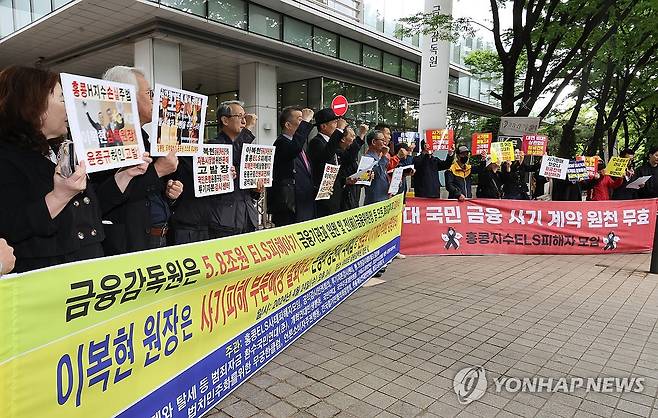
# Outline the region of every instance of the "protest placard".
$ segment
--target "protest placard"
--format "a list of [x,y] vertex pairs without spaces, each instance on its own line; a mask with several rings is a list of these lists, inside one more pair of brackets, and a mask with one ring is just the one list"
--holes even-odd
[[524,135],[522,144],[522,150],[525,155],[536,156],[542,156],[546,154],[548,142],[548,137],[540,135]]
[[143,162],[142,156],[145,151],[142,138],[135,89],[132,85],[113,82],[70,74],[62,73],[60,77],[64,96],[67,115],[76,155],[79,161],[84,161],[88,173],[132,166]]
[[472,137],[472,141],[471,154],[474,155],[480,155],[483,150],[487,153],[490,153],[490,148],[492,141],[493,136],[492,133],[473,133]]
[[330,198],[333,193],[334,184],[336,180],[340,165],[325,164],[323,175],[315,200],[326,200]]
[[491,158],[492,162],[500,165],[504,161],[514,161],[515,157],[514,152],[514,142],[495,142],[491,144]]
[[454,131],[451,129],[435,129],[433,130],[426,130],[425,137],[426,145],[430,151],[448,150],[454,147]]
[[576,160],[580,160],[584,161],[588,174],[589,178],[594,177],[597,170],[598,161],[600,160],[600,157],[596,156],[589,157],[585,156],[578,156],[577,155]]
[[234,192],[234,182],[230,169],[233,159],[233,149],[231,145],[209,144],[201,145],[201,154],[194,156],[193,161],[194,191],[195,197],[199,197]]
[[273,146],[253,144],[244,144],[242,150],[240,170],[240,189],[250,189],[257,188],[258,181],[262,179],[265,187],[271,187],[273,176],[273,166],[275,147]]
[[612,157],[608,163],[605,170],[608,175],[616,177],[622,177],[626,174],[627,167],[630,161],[630,158]]
[[392,169],[392,174],[390,183],[388,193],[393,195],[399,193],[401,184],[404,180],[404,172],[407,170],[413,170],[415,166],[411,165],[403,166],[396,167],[393,171]]
[[539,128],[541,118],[537,117],[501,117],[501,120],[498,134],[505,136],[513,136],[522,137],[525,135],[536,134]]
[[370,172],[376,164],[376,160],[374,158],[366,156],[362,156],[360,160],[357,172],[350,176],[351,179],[357,179],[356,185],[360,185],[371,186],[371,177]]
[[587,179],[589,176],[584,161],[580,160],[570,160],[567,172],[567,180],[575,183],[576,182]]
[[203,141],[206,109],[208,100],[207,96],[162,85],[156,83],[154,89],[153,108],[151,128],[151,156],[162,156],[173,150],[180,156],[189,156],[197,154]]
[[541,165],[539,175],[544,177],[551,178],[566,179],[568,167],[569,167],[569,161],[570,160],[552,156],[544,156]]

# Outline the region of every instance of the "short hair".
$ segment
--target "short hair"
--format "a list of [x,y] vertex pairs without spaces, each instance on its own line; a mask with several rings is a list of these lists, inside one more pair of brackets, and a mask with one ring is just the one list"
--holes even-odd
[[123,66],[114,66],[105,71],[102,77],[104,80],[128,84],[133,85],[136,89],[138,88],[137,75],[141,76],[146,78],[144,71],[140,69],[135,67]]
[[395,153],[397,154],[402,149],[406,149],[404,150],[409,151],[409,147],[407,144],[403,143],[399,143],[397,144],[396,144],[394,148],[395,148]]
[[391,126],[383,123],[378,123],[374,128],[374,130],[379,131],[383,133],[384,129],[388,129],[392,132]]
[[302,110],[300,107],[296,106],[289,106],[284,108],[281,112],[279,116],[279,125],[282,130],[285,129],[285,123],[291,121],[291,120],[293,112]]
[[633,149],[629,148],[625,148],[620,152],[620,156],[622,156],[635,155],[635,151]]
[[375,139],[378,134],[384,136],[383,132],[379,130],[372,130],[366,137],[367,145],[370,146]]
[[221,102],[218,108],[217,112],[217,116],[220,127],[223,126],[221,122],[221,117],[231,117],[232,114],[231,105],[238,105],[244,108],[244,102],[236,100],[227,101]]
[[653,145],[649,148],[648,155],[651,155],[657,152],[658,152],[658,145]]

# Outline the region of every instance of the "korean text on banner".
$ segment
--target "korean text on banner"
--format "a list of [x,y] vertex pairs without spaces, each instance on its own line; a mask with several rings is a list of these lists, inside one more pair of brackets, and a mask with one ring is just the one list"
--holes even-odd
[[612,157],[609,161],[606,167],[605,171],[608,175],[616,177],[624,177],[630,160],[629,158]]
[[588,174],[589,177],[594,177],[597,170],[598,161],[600,160],[600,157],[596,156],[589,157],[585,156],[578,156],[577,155],[576,160],[580,160],[584,161]]
[[323,177],[320,184],[318,192],[316,196],[315,200],[326,200],[330,198],[333,193],[334,186],[340,167],[339,165],[325,164],[325,168],[323,173]]
[[118,83],[63,73],[60,75],[69,125],[78,161],[84,161],[88,173],[132,166],[143,162],[142,156],[145,151],[142,137],[135,90],[133,85]]
[[152,121],[151,126],[151,155],[162,156],[173,150],[180,156],[190,156],[199,153],[204,136],[205,118],[208,100],[207,96],[162,85],[156,83],[154,89]]
[[490,148],[492,141],[493,136],[492,133],[473,133],[472,138],[471,155],[480,155],[483,150],[488,154],[490,152]]
[[516,201],[485,199],[475,199],[460,203],[453,200],[440,200],[411,198],[406,201],[403,220],[402,246],[401,251],[407,255],[441,255],[530,254],[611,254],[648,252],[652,250],[658,199],[590,202]]
[[588,173],[584,161],[580,160],[570,160],[567,172],[567,180],[574,183],[589,178]]
[[451,129],[436,129],[434,130],[426,130],[425,137],[426,145],[430,151],[448,150],[454,147],[454,131]]
[[570,160],[552,156],[544,156],[540,168],[539,175],[544,177],[551,178],[566,179],[568,167],[569,167],[569,161]]
[[257,188],[258,180],[263,180],[265,187],[271,187],[273,179],[273,167],[275,148],[274,146],[251,144],[244,144],[242,149],[240,173],[240,189],[252,189]]
[[209,144],[201,145],[201,154],[193,157],[193,163],[194,189],[195,197],[199,197],[234,192],[234,187],[233,176],[230,169],[233,161],[233,148],[231,145]]
[[496,142],[491,144],[491,161],[500,165],[504,161],[514,161],[515,157],[514,152],[514,143],[510,141],[505,142]]
[[542,156],[546,154],[548,143],[548,137],[540,135],[524,135],[522,142],[522,150],[525,155],[536,156]]
[[383,202],[308,222],[221,239],[69,264],[0,279],[0,404],[6,417],[19,418],[39,416],[77,418],[82,417],[186,417],[203,415],[357,289],[398,253],[403,204],[401,195]]

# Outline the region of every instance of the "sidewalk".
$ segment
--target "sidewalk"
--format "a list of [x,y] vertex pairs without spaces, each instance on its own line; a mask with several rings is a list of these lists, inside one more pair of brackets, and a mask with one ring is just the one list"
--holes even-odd
[[[429,417],[584,416],[658,416],[657,390],[658,386],[658,275],[648,275],[649,255],[543,256],[411,257],[393,263],[382,278],[386,282],[359,290],[215,408],[207,417],[291,416],[300,417]],[[514,377],[645,377],[643,393],[599,393],[577,390],[573,393],[549,393],[495,392],[494,377]],[[453,377],[464,367],[484,365],[488,386],[486,394],[468,405],[461,405],[453,389]]]

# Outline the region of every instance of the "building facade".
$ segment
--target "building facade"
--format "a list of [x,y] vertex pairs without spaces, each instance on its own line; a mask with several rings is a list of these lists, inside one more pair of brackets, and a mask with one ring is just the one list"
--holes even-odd
[[[120,64],[141,67],[151,81],[209,95],[207,136],[216,134],[216,109],[220,101],[238,99],[244,101],[246,110],[259,114],[257,138],[260,143],[272,143],[277,133],[276,114],[283,107],[291,104],[316,108],[327,107],[337,94],[345,95],[352,104],[346,117],[360,122],[390,124],[400,131],[417,131],[421,53],[419,36],[402,39],[396,36],[400,18],[423,10],[424,0],[229,0],[0,0],[0,68],[14,64],[41,66],[56,71],[98,77],[109,67]],[[479,39],[463,39],[451,46],[449,106],[483,115],[499,113],[498,103],[489,95],[490,84],[470,75],[463,61],[469,50],[486,47]]]

